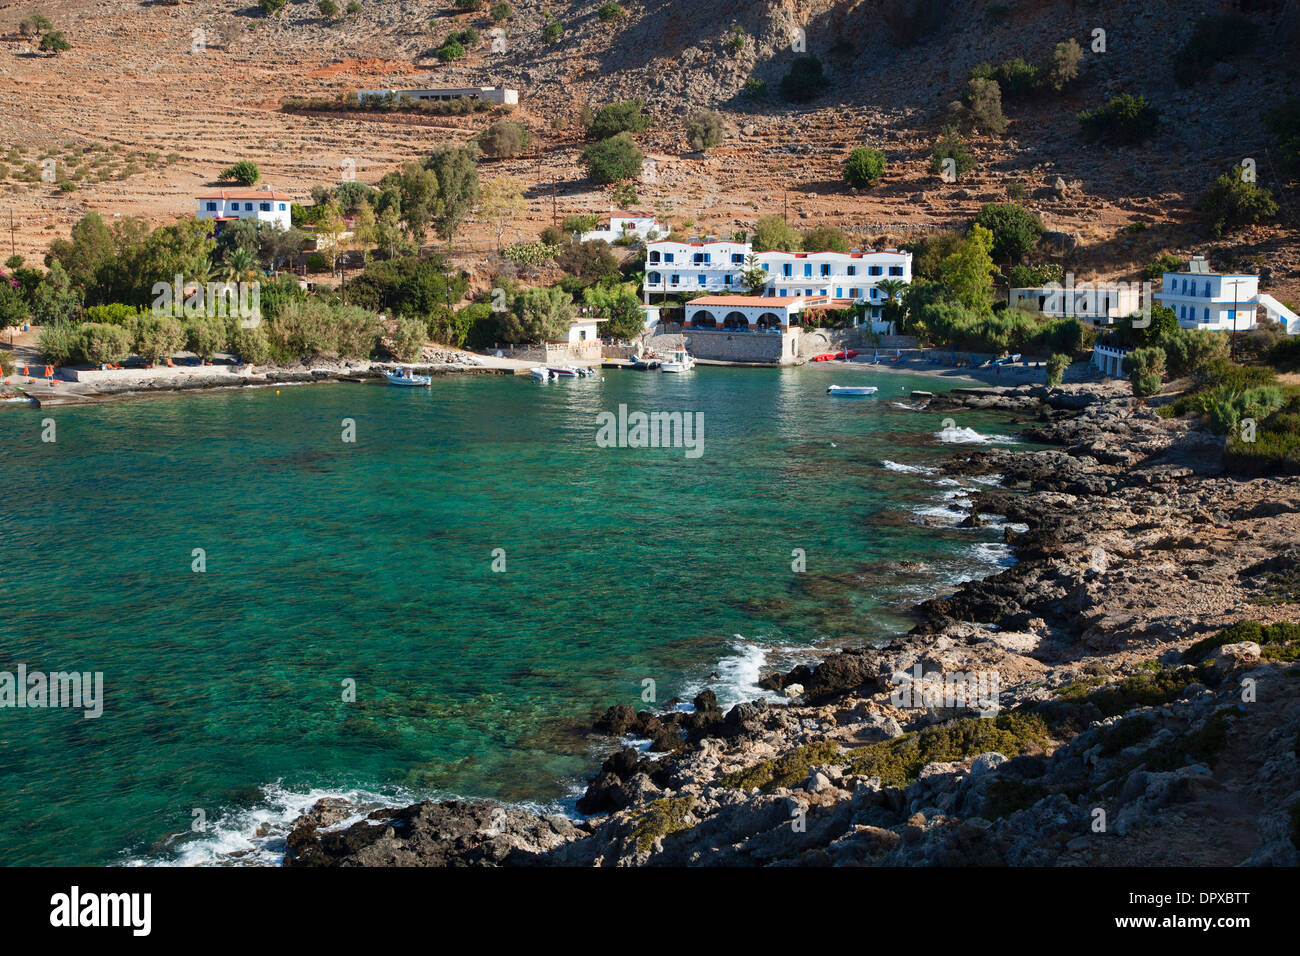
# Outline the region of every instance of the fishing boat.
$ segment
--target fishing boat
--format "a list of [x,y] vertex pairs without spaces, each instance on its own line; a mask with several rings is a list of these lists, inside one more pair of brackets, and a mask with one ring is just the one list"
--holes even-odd
[[529,370],[529,374],[536,380],[544,382],[550,378],[550,373],[547,368],[538,366]]
[[828,394],[839,396],[868,396],[873,395],[879,390],[874,386],[848,386],[832,385],[827,388]]
[[660,371],[667,373],[678,373],[692,370],[695,366],[695,361],[684,348],[674,349],[671,357],[661,362]]
[[432,376],[426,375],[417,375],[407,368],[400,368],[395,371],[385,371],[384,374],[388,382],[393,385],[408,387],[431,387]]

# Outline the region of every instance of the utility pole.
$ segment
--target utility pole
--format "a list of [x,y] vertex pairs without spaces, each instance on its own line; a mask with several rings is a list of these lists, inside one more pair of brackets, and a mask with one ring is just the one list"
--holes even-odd
[[1230,356],[1233,361],[1236,361],[1236,349],[1235,344],[1236,338],[1237,320],[1238,287],[1241,280],[1235,279],[1228,283],[1233,286],[1234,292],[1234,301],[1232,319],[1232,327],[1230,351]]

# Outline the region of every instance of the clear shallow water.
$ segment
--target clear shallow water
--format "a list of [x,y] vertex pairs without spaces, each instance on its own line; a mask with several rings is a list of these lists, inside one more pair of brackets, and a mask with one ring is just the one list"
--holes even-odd
[[[944,497],[954,489],[923,469],[882,467],[881,460],[921,467],[948,453],[936,436],[942,416],[895,407],[910,388],[942,389],[933,379],[809,367],[790,370],[701,369],[684,376],[607,371],[602,378],[546,384],[493,376],[440,378],[430,390],[338,385],[236,391],[54,410],[1,409],[0,669],[104,671],[105,715],[88,721],[77,711],[0,709],[0,859],[7,864],[275,860],[275,829],[325,793],[355,793],[380,801],[456,795],[565,807],[593,767],[589,720],[612,703],[640,703],[643,678],[656,681],[659,704],[712,687],[725,705],[757,695],[756,676],[835,644],[878,640],[909,626],[899,609],[1005,561],[997,530],[952,528]],[[623,403],[631,410],[703,412],[704,452],[596,447],[597,414]],[[826,384],[850,381],[881,385],[875,399],[828,398]],[[1004,417],[964,413],[957,424],[985,435],[1007,435]],[[40,443],[40,420],[57,419],[58,442]],[[191,572],[192,549],[206,550],[207,573]],[[356,420],[356,443],[341,442],[343,418]],[[794,548],[806,551],[807,573],[791,573]],[[506,573],[492,573],[495,548],[505,549]],[[356,681],[356,703],[343,702],[343,680]],[[195,809],[214,826],[192,834]]]

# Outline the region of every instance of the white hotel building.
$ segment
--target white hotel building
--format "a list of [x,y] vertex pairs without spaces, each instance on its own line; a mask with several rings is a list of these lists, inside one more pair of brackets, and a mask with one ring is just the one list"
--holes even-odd
[[[761,296],[779,298],[817,298],[841,307],[860,302],[872,304],[871,318],[878,319],[886,298],[876,285],[885,278],[912,282],[912,254],[891,249],[878,251],[792,253],[773,251],[754,253],[757,266],[769,274]],[[728,292],[750,294],[744,283],[743,274],[752,249],[750,243],[733,241],[689,242],[662,241],[647,243],[644,288],[647,300],[652,293]]]
[[1208,264],[1202,256],[1191,258],[1186,271],[1164,273],[1161,291],[1154,295],[1155,299],[1172,310],[1183,328],[1223,331],[1246,331],[1256,327],[1257,308],[1262,307],[1270,318],[1280,323],[1288,334],[1300,334],[1300,320],[1294,312],[1272,297],[1258,291],[1259,276],[1247,274],[1221,274],[1209,272]]

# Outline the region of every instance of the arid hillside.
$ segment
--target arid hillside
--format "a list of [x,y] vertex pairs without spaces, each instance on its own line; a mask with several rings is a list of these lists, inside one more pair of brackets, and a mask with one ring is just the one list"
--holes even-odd
[[[962,223],[984,202],[1022,195],[1057,237],[1055,256],[1081,277],[1127,277],[1162,252],[1210,251],[1225,265],[1266,267],[1270,291],[1279,298],[1300,299],[1296,190],[1282,187],[1262,115],[1300,86],[1290,57],[1300,16],[1293,3],[1247,0],[1238,4],[1261,28],[1255,49],[1206,67],[1199,83],[1180,87],[1172,66],[1198,15],[1234,8],[1214,2],[1042,0],[965,4],[940,0],[624,2],[622,18],[602,19],[596,2],[515,3],[494,53],[487,12],[455,13],[450,0],[361,0],[361,10],[330,23],[311,1],[290,2],[277,17],[222,0],[168,5],[152,0],[44,0],[0,5],[0,148],[9,176],[0,179],[0,221],[17,251],[34,261],[87,210],[159,221],[194,210],[193,194],[237,158],[256,161],[266,182],[305,200],[313,184],[338,181],[348,160],[367,182],[443,142],[465,140],[491,121],[488,114],[462,117],[287,113],[279,107],[284,96],[332,97],[362,88],[507,84],[521,91],[517,116],[535,133],[535,155],[483,165],[484,178],[507,172],[529,183],[530,213],[508,235],[534,236],[557,213],[608,210],[611,193],[584,178],[578,111],[624,97],[642,97],[657,122],[641,139],[655,175],[640,186],[640,205],[666,212],[685,233],[727,235],[761,215],[786,211],[793,225],[837,224],[865,244],[902,241],[918,232]],[[974,138],[978,169],[950,184],[929,171],[930,147],[973,66],[1019,57],[1040,64],[1068,37],[1085,49],[1079,82],[1060,95],[1005,100],[1006,135]],[[1195,200],[1216,175],[1250,157],[1282,208],[1275,221],[1215,240],[1198,220]],[[1138,147],[1099,146],[1083,139],[1075,115],[1123,92],[1143,95],[1160,111],[1159,133]],[[805,106],[787,104],[776,89],[800,46],[821,58],[832,83],[824,94]],[[882,184],[856,193],[843,185],[839,170],[850,148],[866,144],[884,150],[890,163]],[[74,191],[16,178],[28,164],[94,147]],[[703,154],[691,151],[683,134],[686,117],[702,107],[722,110],[730,125],[725,143]],[[18,24],[42,13],[72,46],[58,55],[37,53]],[[432,54],[449,32],[473,25],[484,39],[461,59],[443,64]],[[488,248],[491,237],[471,228],[462,257]],[[750,76],[767,81],[766,98],[745,93]],[[557,20],[564,28],[559,40],[546,41],[544,27]]]

